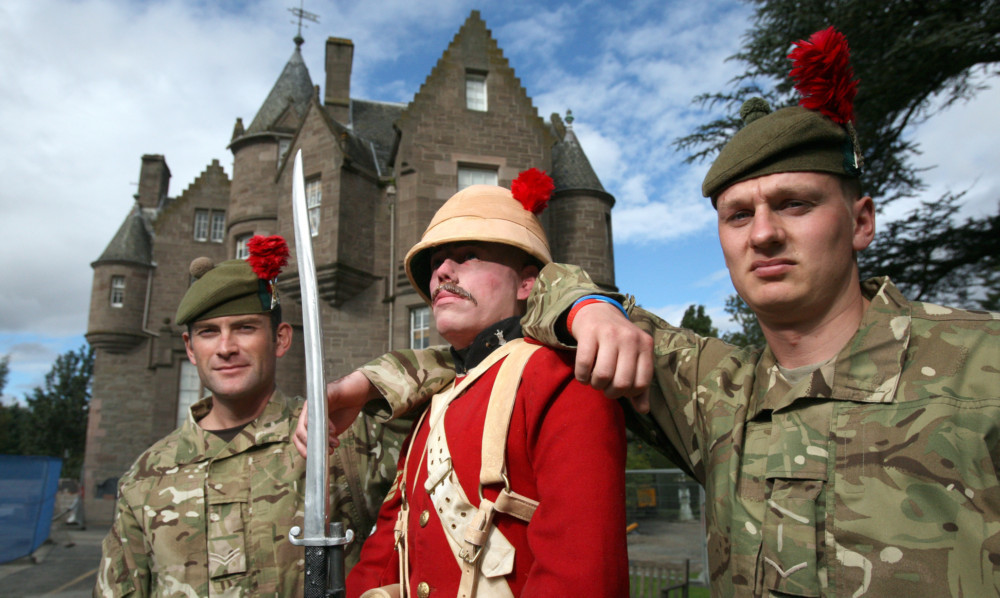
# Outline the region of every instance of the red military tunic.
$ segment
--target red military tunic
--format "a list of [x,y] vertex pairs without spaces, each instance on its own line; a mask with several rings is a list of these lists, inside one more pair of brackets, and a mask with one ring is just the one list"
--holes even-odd
[[[506,447],[506,461],[511,490],[540,502],[529,524],[499,512],[494,519],[495,526],[515,548],[514,565],[506,580],[515,596],[626,596],[628,588],[624,479],[625,443],[621,406],[573,378],[573,354],[542,347],[532,355],[525,368],[514,405]],[[428,473],[426,460],[420,460],[427,443],[429,424],[426,418],[411,436],[410,450],[400,457],[397,474],[402,475],[405,460],[410,459],[405,481],[410,510],[407,524],[410,588],[414,595],[456,596],[461,573],[425,485]],[[493,365],[450,404],[443,418],[454,470],[471,505],[478,507],[482,436],[489,396],[502,361]],[[401,504],[401,493],[394,487],[382,505],[374,535],[364,543],[359,563],[347,578],[347,597],[356,597],[368,589],[399,582],[398,552],[394,549],[394,527]],[[488,487],[483,494],[493,501],[502,487]]]

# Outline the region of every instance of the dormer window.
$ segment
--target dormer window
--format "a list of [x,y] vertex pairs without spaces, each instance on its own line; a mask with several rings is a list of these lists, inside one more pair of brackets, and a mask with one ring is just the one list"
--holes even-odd
[[469,110],[482,111],[487,111],[487,96],[486,73],[478,73],[468,72],[466,75],[466,105]]
[[276,168],[280,168],[282,161],[285,157],[291,145],[291,140],[282,138],[278,142],[278,158]]

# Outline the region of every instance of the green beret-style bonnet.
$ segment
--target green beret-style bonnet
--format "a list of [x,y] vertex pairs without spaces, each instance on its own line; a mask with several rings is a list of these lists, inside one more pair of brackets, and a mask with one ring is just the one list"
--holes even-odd
[[267,313],[279,304],[275,282],[280,270],[287,263],[288,246],[280,236],[265,237],[255,236],[248,243],[250,257],[246,260],[237,259],[225,261],[215,266],[209,258],[197,258],[191,263],[190,274],[195,279],[180,302],[174,320],[177,325],[187,325],[194,322],[224,316]]
[[789,56],[793,61],[792,78],[796,80],[795,88],[803,95],[799,106],[789,107],[772,112],[767,102],[760,98],[750,98],[741,108],[742,127],[724,147],[706,175],[702,185],[703,195],[712,199],[714,205],[719,194],[735,183],[775,173],[806,171],[827,173],[856,179],[861,173],[861,155],[853,125],[853,104],[857,83],[853,78],[846,39],[831,27],[815,34],[807,40],[796,42],[796,47]]

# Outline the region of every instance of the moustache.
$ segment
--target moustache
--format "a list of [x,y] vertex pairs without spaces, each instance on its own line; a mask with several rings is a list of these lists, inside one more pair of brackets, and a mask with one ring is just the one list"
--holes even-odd
[[468,291],[456,284],[451,282],[446,282],[439,285],[434,290],[432,294],[432,303],[441,291],[446,291],[459,296],[470,301],[475,305],[479,305],[474,297]]

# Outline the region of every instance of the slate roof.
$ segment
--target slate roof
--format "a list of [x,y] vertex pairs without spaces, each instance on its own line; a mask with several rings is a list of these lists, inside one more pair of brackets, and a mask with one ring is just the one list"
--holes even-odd
[[367,100],[351,99],[351,115],[354,133],[363,140],[371,141],[374,146],[380,170],[384,174],[390,173],[392,167],[391,160],[393,147],[396,141],[396,133],[393,124],[406,108],[406,104],[371,101]]
[[573,131],[572,126],[567,126],[563,138],[552,147],[552,170],[551,175],[555,184],[556,192],[570,189],[591,190],[606,193]]
[[146,216],[141,208],[136,205],[123,223],[100,257],[94,264],[105,262],[127,262],[147,266],[153,266],[153,254],[152,250],[153,242],[151,228]]
[[303,116],[314,93],[314,87],[307,68],[301,54],[298,44],[296,48],[257,114],[246,131],[246,135],[258,134],[269,130],[274,121],[283,113],[288,105],[291,97],[299,119]]

